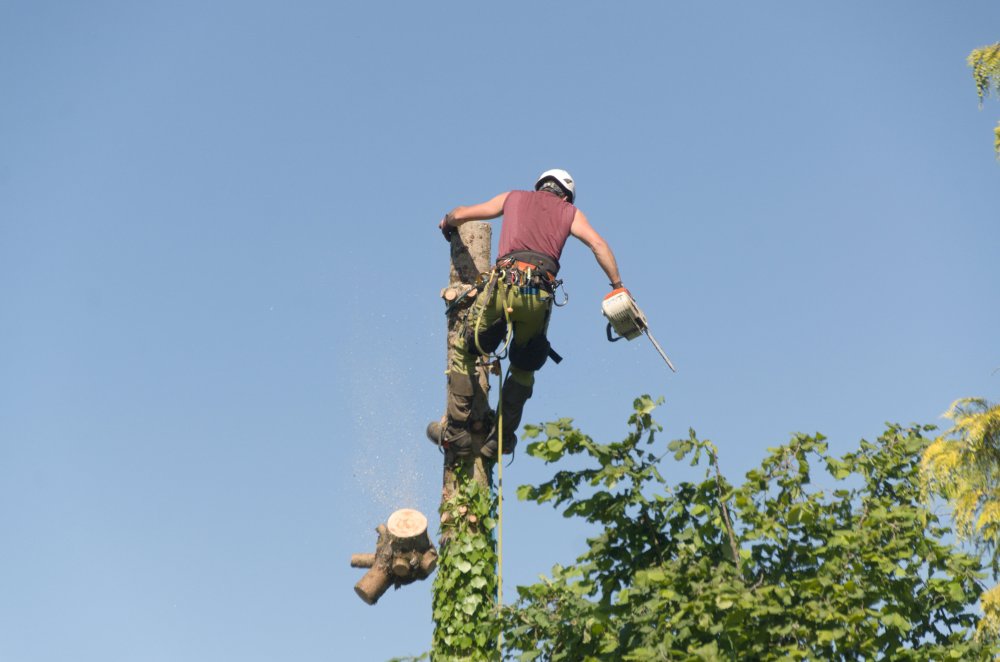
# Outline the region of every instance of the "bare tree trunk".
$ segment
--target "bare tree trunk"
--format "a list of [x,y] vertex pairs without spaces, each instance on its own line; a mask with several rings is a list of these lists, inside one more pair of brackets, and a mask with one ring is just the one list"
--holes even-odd
[[[488,222],[469,222],[460,226],[451,241],[451,260],[448,287],[442,291],[442,296],[449,305],[475,286],[477,278],[490,270],[492,229]],[[489,407],[487,396],[489,391],[488,368],[481,365],[477,370],[478,386],[470,420],[470,431],[472,435],[474,452],[471,457],[460,462],[467,475],[471,476],[483,486],[490,487],[490,477],[479,454],[479,449],[488,433]],[[447,319],[447,335],[446,372],[451,364],[451,352],[478,293],[473,291],[454,306]],[[455,469],[444,464],[442,503],[448,500],[456,489]],[[446,404],[449,395],[446,391]]]

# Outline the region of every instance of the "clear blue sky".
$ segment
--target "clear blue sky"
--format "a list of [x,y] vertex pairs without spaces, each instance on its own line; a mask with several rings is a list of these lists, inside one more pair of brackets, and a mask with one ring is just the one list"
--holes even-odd
[[[1000,102],[978,109],[966,54],[1000,38],[1000,6],[995,1],[945,2],[485,3],[192,2],[56,2],[0,1],[0,660],[97,662],[381,660],[429,648],[431,582],[406,587],[368,608],[351,591],[361,572],[348,567],[349,554],[373,549],[374,527],[398,507],[417,507],[435,518],[441,458],[423,438],[423,426],[443,410],[444,320],[438,293],[447,280],[447,247],[434,226],[446,210],[531,184],[545,168],[566,167],[578,180],[580,206],[617,253],[624,277],[680,371],[672,376],[646,341],[608,344],[599,310],[606,280],[582,243],[567,246],[563,271],[572,302],[555,313],[550,337],[566,361],[542,370],[526,422],[569,416],[596,438],[619,439],[634,395],[663,395],[664,443],[693,427],[721,447],[723,467],[734,480],[793,432],[825,432],[838,452],[879,433],[884,421],[933,423],[957,396],[1000,397],[997,195],[1000,173],[991,145]],[[506,594],[580,552],[587,530],[553,512],[508,499],[504,537]],[[547,477],[553,469],[521,453],[505,475],[508,489]]]

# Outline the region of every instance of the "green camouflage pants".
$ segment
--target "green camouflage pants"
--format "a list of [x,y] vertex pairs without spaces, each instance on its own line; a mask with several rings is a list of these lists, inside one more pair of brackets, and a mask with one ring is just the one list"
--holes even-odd
[[[512,311],[507,314],[513,329],[510,372],[511,379],[526,387],[533,387],[535,370],[519,366],[515,357],[532,343],[532,347],[545,337],[553,297],[543,290],[499,282],[490,301],[483,303],[477,301],[470,310],[466,323],[469,329],[478,329],[482,332],[504,317],[506,308]],[[479,354],[472,341],[468,339],[471,334],[461,334],[452,354],[450,371],[474,375],[476,360]]]

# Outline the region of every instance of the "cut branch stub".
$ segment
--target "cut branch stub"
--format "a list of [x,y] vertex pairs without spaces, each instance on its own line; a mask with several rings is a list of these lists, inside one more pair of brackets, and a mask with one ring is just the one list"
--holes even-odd
[[398,587],[429,576],[436,566],[437,554],[427,534],[427,519],[421,512],[411,509],[400,509],[393,513],[386,524],[377,526],[378,537],[375,554],[354,554],[351,559],[351,567],[364,567],[370,569],[355,586],[355,591],[366,604],[375,604],[391,584]]
[[374,565],[375,559],[375,554],[354,554],[351,558],[351,567],[360,568],[370,568]]

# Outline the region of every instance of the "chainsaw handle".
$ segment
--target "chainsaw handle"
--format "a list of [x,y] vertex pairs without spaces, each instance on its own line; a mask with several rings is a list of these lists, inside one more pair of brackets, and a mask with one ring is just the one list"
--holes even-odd
[[609,322],[606,328],[607,338],[609,342],[616,342],[624,338],[624,336],[620,336],[614,337],[613,334],[613,328],[611,323]]

